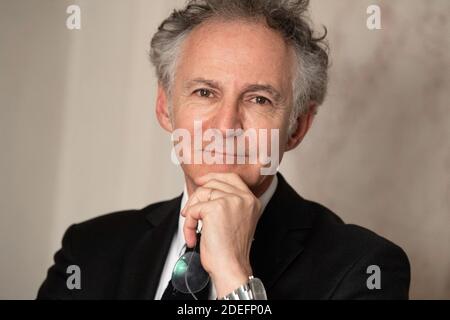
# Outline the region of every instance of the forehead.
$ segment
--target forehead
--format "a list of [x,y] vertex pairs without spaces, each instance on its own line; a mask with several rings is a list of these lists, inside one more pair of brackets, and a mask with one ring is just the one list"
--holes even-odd
[[292,79],[295,62],[295,56],[293,48],[288,44],[278,32],[269,28],[260,22],[239,20],[233,21],[220,21],[214,20],[202,24],[194,29],[188,36],[183,44],[178,63],[177,74],[182,78],[202,77],[223,82],[244,83],[271,83],[282,87],[287,85]]

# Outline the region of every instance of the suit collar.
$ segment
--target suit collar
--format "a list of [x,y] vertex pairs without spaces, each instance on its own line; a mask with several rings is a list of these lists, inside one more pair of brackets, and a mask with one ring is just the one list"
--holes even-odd
[[152,227],[156,227],[163,222],[169,213],[172,213],[177,210],[179,211],[182,197],[183,193],[181,195],[171,200],[161,203],[156,209],[152,209],[153,205],[151,205],[143,209],[146,219],[150,223]]
[[118,289],[119,299],[153,299],[155,295],[159,282],[160,275],[164,266],[165,262],[171,243],[172,238],[177,226],[181,196],[160,204],[154,209],[154,204],[143,209],[143,210],[150,227],[144,234],[141,239],[126,258],[124,263],[121,281]]
[[255,276],[261,278],[267,289],[270,289],[294,259],[300,255],[304,248],[304,243],[309,231],[312,227],[313,220],[313,216],[306,206],[306,201],[293,190],[285,180],[282,175],[278,173],[278,185],[274,195],[267,206],[258,223],[255,233],[255,239],[252,245],[250,258],[253,271]]

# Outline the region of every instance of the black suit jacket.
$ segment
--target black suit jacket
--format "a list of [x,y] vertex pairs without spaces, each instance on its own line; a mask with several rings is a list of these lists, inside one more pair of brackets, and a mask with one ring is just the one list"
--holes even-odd
[[[277,188],[258,223],[251,251],[251,263],[255,277],[260,277],[266,288],[268,299],[408,299],[410,269],[408,259],[403,250],[391,242],[366,229],[353,225],[344,224],[340,218],[328,209],[317,203],[304,199],[295,192],[279,174]],[[48,270],[48,274],[38,293],[38,299],[153,299],[173,236],[177,229],[181,196],[172,200],[153,204],[142,209],[112,213],[70,227],[64,235],[61,248],[55,255],[55,264]],[[67,269],[69,265],[79,265],[81,272],[81,289],[68,290],[66,281],[69,276]],[[369,290],[367,280],[371,275],[366,272],[369,265],[378,265],[381,272],[381,288]]]

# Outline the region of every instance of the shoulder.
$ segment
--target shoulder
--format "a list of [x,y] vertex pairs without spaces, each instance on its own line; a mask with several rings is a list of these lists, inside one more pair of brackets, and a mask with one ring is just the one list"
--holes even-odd
[[[377,233],[360,226],[352,224],[346,224],[334,213],[329,209],[317,203],[305,200],[313,215],[313,226],[308,244],[309,256],[320,261],[320,271],[324,275],[330,275],[330,279],[334,280],[334,289],[330,293],[330,297],[337,298],[408,298],[410,275],[410,265],[407,255],[401,247]],[[383,290],[367,290],[366,280],[374,269],[379,270],[382,276]]]
[[[47,277],[39,289],[38,299],[69,299],[80,298],[84,299],[113,298],[117,284],[121,276],[121,267],[126,257],[151,227],[151,221],[164,216],[172,208],[177,205],[177,200],[172,200],[155,203],[139,210],[127,210],[110,213],[79,223],[71,225],[65,232],[62,242],[62,247],[54,254],[54,263],[48,270]],[[76,291],[68,290],[66,284],[68,267],[76,264],[82,271],[82,286],[85,290]]]
[[96,217],[73,225],[79,232],[82,232],[99,234],[115,232],[128,232],[132,229],[139,228],[146,220],[146,216],[151,215],[157,209],[172,201],[170,200],[166,201],[163,201],[151,204],[141,209],[131,209],[112,212],[100,215]]
[[320,259],[321,265],[326,266],[329,264],[333,265],[334,270],[351,265],[360,259],[370,254],[387,253],[397,256],[399,261],[407,262],[407,258],[405,253],[398,245],[374,232],[363,227],[352,224],[347,224],[332,210],[321,204],[304,198],[297,193],[285,180],[281,174],[279,174],[279,187],[274,196],[278,211],[289,212],[288,220],[289,228],[295,227],[308,230],[304,234],[306,237],[304,245],[306,254],[310,254],[312,260]]
[[313,236],[320,237],[322,245],[332,248],[338,251],[354,252],[357,255],[376,248],[389,248],[404,253],[400,247],[391,241],[369,229],[353,224],[347,224],[334,212],[321,204],[311,201],[305,200],[307,206],[312,213],[313,217]]
[[145,232],[151,227],[150,221],[154,216],[158,214],[174,202],[177,198],[171,200],[163,201],[151,204],[141,209],[135,209],[112,212],[94,218],[89,220],[71,225],[67,230],[63,238],[63,246],[68,246],[73,253],[80,253],[87,258],[86,256],[95,255],[102,251],[105,255],[108,253],[119,253],[136,243]]

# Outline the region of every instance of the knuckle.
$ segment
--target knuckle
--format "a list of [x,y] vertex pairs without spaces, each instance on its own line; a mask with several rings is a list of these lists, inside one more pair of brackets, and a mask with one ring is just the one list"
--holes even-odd
[[197,188],[196,191],[197,194],[200,194],[206,191],[207,188],[203,187],[205,186],[201,186]]
[[209,182],[209,183],[214,184],[218,183],[220,181],[215,178],[212,178]]
[[224,198],[219,198],[217,202],[217,206],[218,205],[220,209],[226,209],[227,207],[227,199],[223,197]]
[[255,201],[255,196],[254,198],[253,194],[248,193],[244,193],[242,196],[245,201],[250,203]]

